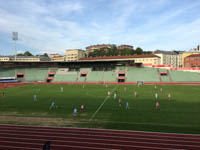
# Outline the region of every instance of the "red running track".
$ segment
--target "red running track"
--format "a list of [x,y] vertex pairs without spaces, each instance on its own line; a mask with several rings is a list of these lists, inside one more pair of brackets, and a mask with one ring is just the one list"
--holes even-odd
[[43,144],[47,141],[51,141],[51,146],[53,150],[111,150],[109,149],[118,150],[169,150],[167,149],[173,150],[177,149],[182,150],[182,149],[193,150],[200,150],[200,135],[184,134],[160,133],[148,132],[116,130],[93,129],[83,128],[67,128],[45,127],[27,126],[5,125],[0,125],[0,150],[42,150]]

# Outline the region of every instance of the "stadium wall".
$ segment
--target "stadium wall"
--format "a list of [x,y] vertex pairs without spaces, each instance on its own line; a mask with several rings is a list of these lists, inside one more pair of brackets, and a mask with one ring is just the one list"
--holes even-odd
[[[52,84],[81,84],[79,85],[84,84],[92,85],[97,84],[111,84],[118,85],[116,84],[121,85],[135,85],[138,83],[134,82],[119,83],[117,82],[104,82],[106,83],[100,82],[86,82],[88,83],[82,82],[57,82],[51,83],[41,82],[37,83],[39,82],[35,82],[33,83],[0,83],[0,89],[4,88],[8,88],[12,87],[21,86],[33,84],[47,85]],[[144,85],[200,85],[200,82],[144,82]]]

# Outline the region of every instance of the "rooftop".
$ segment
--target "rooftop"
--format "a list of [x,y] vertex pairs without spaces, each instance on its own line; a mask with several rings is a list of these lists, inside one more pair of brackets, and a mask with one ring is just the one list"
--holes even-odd
[[200,57],[200,54],[193,54],[188,56],[185,58],[192,57]]
[[81,58],[79,59],[82,60],[92,60],[107,59],[119,59],[134,58],[143,58],[156,57],[160,57],[153,54],[146,54],[144,55],[135,55],[121,56],[110,56],[96,57]]

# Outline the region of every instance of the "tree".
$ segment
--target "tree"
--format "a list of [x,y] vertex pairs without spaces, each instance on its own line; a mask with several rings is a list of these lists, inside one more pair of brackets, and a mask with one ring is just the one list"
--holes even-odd
[[152,54],[152,51],[143,51],[144,54]]
[[121,49],[120,51],[120,55],[124,56],[127,55],[132,55],[133,54],[133,50],[129,49]]
[[49,57],[47,53],[42,54],[46,57]]
[[25,51],[27,52],[24,52],[24,56],[33,56],[29,51]]
[[115,45],[112,49],[113,53],[114,57],[115,56],[119,55],[119,51]]
[[143,49],[139,47],[137,49],[136,47],[135,53],[138,55],[143,54]]
[[19,53],[19,54],[16,55],[18,56],[24,56],[24,54],[23,53]]

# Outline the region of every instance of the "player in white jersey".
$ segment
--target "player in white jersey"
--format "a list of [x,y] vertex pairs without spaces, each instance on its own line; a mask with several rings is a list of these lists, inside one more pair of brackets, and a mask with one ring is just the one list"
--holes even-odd
[[135,99],[137,96],[137,92],[135,90],[134,95]]
[[126,105],[126,109],[129,109],[129,104],[127,100]]
[[35,103],[37,100],[37,95],[35,93],[33,97],[34,101]]
[[64,91],[63,87],[60,88],[61,92],[63,92]]
[[110,96],[111,92],[109,90],[108,92],[108,96]]
[[158,97],[158,94],[156,92],[155,94],[155,98],[157,101]]
[[77,108],[75,107],[73,111],[73,114],[75,118],[77,115]]
[[53,101],[50,106],[50,110],[51,109],[55,108],[55,102]]
[[115,90],[114,97],[114,101],[117,97],[117,94]]
[[171,93],[168,93],[168,99],[170,102],[171,98]]

